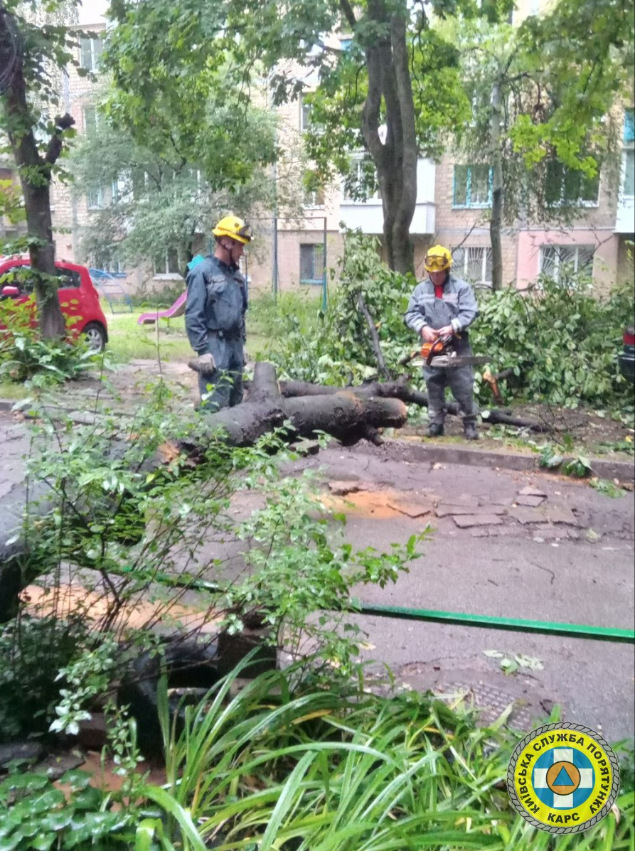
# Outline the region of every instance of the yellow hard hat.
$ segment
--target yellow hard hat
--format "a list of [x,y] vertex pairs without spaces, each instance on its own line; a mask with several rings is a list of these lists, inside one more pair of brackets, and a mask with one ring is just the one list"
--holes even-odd
[[435,245],[429,249],[425,257],[424,264],[425,270],[429,272],[443,271],[449,269],[452,264],[452,255],[450,250],[441,245]]
[[250,230],[249,225],[239,218],[235,216],[230,215],[222,218],[213,229],[212,233],[217,237],[229,237],[243,244],[247,244],[251,241],[252,237]]

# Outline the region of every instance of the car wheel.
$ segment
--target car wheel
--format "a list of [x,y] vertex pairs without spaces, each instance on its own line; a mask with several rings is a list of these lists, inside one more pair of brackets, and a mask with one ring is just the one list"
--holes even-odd
[[96,353],[100,353],[104,350],[106,343],[106,336],[105,331],[99,323],[95,322],[91,322],[84,328],[84,333],[90,349]]

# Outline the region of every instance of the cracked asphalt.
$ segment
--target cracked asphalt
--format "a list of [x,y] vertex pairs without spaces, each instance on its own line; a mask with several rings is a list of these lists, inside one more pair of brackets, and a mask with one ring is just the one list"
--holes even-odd
[[[550,474],[410,461],[406,447],[397,461],[394,452],[364,444],[347,450],[337,446],[295,463],[292,469],[319,468],[331,506],[347,513],[346,538],[356,546],[388,549],[393,542],[403,542],[430,524],[433,532],[420,546],[420,556],[394,586],[358,589],[360,598],[369,603],[633,629],[633,592],[634,506],[632,493],[613,500],[581,482]],[[392,667],[398,686],[448,695],[466,695],[490,719],[513,702],[512,722],[525,729],[560,704],[564,718],[595,728],[612,741],[634,735],[634,645],[361,615],[356,619],[368,635],[364,658]],[[19,490],[29,440],[24,425],[5,412],[0,412],[0,439],[4,448],[0,492],[3,505],[0,535],[14,525],[6,505],[13,489]],[[511,676],[504,674],[497,659],[483,651],[538,658],[543,666],[540,670],[521,668]]]
[[[385,549],[430,525],[433,533],[420,547],[421,555],[395,585],[384,588],[360,588],[359,597],[370,603],[515,618],[633,629],[633,554],[634,506],[632,493],[613,500],[583,482],[548,474],[442,464],[409,463],[405,447],[403,461],[394,461],[386,450],[365,445],[351,449],[331,448],[303,464],[322,469],[332,505],[347,513],[346,538],[355,545]],[[365,657],[391,666],[400,685],[419,690],[432,689],[445,694],[465,693],[490,719],[513,701],[512,722],[524,729],[559,705],[564,718],[598,729],[612,740],[634,736],[634,647],[628,644],[369,616],[355,618],[369,636]],[[511,657],[520,654],[541,660],[542,670],[520,668],[514,675],[505,675],[498,659],[484,654],[492,649]]]

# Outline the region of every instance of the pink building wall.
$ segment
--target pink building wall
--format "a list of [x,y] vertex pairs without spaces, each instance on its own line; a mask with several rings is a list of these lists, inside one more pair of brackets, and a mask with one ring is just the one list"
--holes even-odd
[[567,246],[581,245],[594,247],[593,278],[595,287],[600,291],[607,291],[615,284],[618,265],[619,241],[618,236],[608,229],[587,229],[578,228],[571,230],[521,230],[518,235],[517,285],[519,289],[524,289],[537,278],[540,272],[540,250],[542,246],[556,245]]

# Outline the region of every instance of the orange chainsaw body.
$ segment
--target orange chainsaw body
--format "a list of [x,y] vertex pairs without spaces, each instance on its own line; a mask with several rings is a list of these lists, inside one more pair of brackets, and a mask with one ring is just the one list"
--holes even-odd
[[432,358],[441,355],[448,354],[453,348],[451,337],[443,337],[431,342],[424,342],[421,349],[421,355],[424,360],[429,363]]

